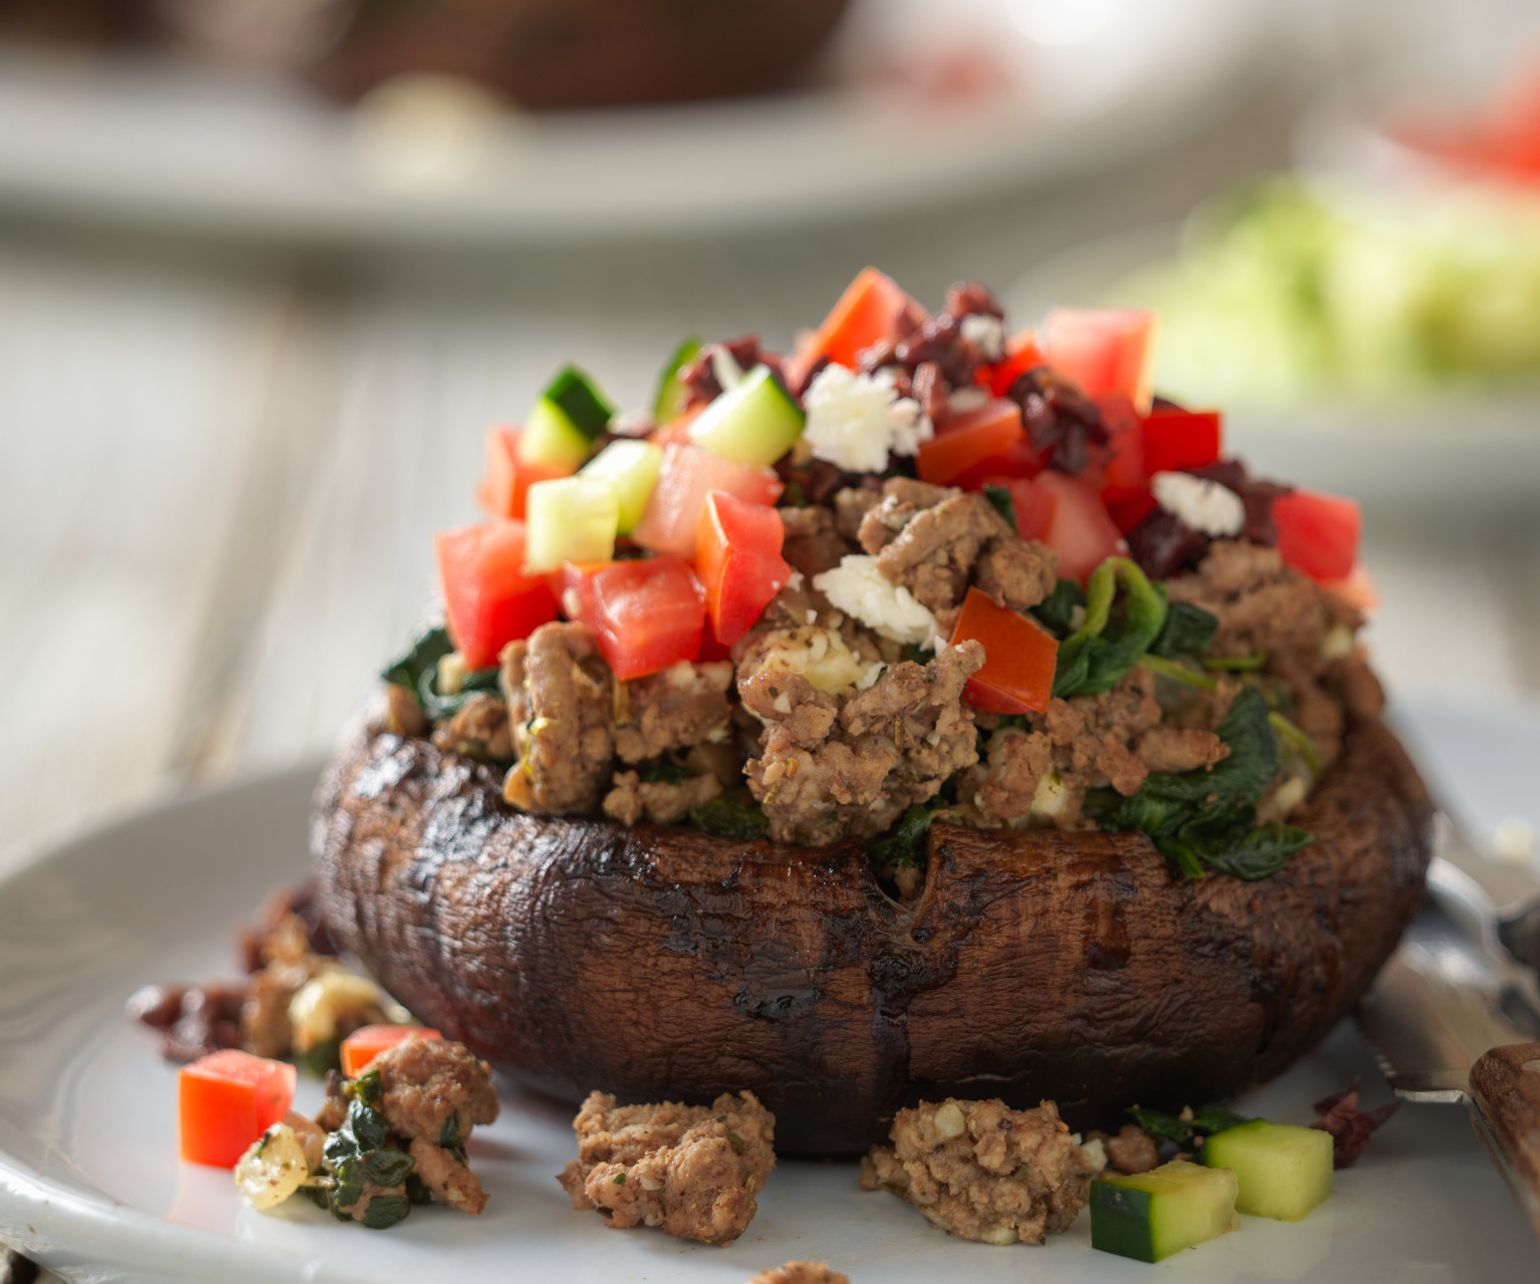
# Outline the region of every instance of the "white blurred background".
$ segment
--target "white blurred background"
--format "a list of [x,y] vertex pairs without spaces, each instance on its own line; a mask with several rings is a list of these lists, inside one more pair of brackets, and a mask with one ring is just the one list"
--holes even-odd
[[[943,7],[900,0],[793,0],[715,7],[676,1],[442,0],[403,26],[378,2],[0,0],[0,709],[0,865],[170,787],[321,752],[418,615],[430,587],[432,531],[468,519],[485,427],[519,417],[560,362],[579,359],[624,401],[639,406],[679,337],[760,331],[773,347],[819,319],[858,267],[877,263],[930,305],[958,278],[991,283],[1026,325],[1051,301],[1152,300],[1170,315],[1163,371],[1187,396],[1224,403],[1232,439],[1257,469],[1365,499],[1366,559],[1383,603],[1372,637],[1395,697],[1511,715],[1540,694],[1540,178],[1540,9],[1504,0],[1282,5],[1246,0],[975,0]],[[692,102],[637,105],[617,100],[693,94]]]

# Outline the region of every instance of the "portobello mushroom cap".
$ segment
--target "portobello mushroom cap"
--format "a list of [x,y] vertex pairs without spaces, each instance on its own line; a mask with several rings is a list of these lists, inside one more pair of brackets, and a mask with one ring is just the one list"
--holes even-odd
[[1431,804],[1417,773],[1393,735],[1377,721],[1352,725],[1341,760],[1318,786],[1299,821],[1316,839],[1276,876],[1250,883],[1223,876],[1184,881],[1142,835],[933,826],[923,890],[911,904],[895,903],[875,881],[860,842],[810,849],[725,839],[690,829],[520,815],[501,802],[500,773],[420,740],[383,733],[365,720],[334,757],[318,794],[311,835],[323,908],[334,938],[420,1019],[467,1045],[520,1083],[574,1102],[596,1088],[633,1100],[710,1101],[718,1092],[750,1088],[776,1113],[778,1150],[789,1155],[862,1154],[899,1107],[920,1098],[1000,1096],[1018,1106],[1052,1098],[1078,1127],[1115,1117],[1132,1103],[1175,1106],[1221,1100],[1282,1070],[1326,1033],[1364,993],[1418,906],[1430,852]]

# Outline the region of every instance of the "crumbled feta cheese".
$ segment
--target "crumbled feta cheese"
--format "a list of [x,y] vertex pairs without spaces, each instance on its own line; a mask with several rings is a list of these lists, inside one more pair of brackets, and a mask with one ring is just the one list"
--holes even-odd
[[960,335],[964,340],[973,344],[986,361],[998,361],[1004,356],[1004,332],[1002,319],[987,314],[971,312],[963,317],[960,324]]
[[1039,778],[1029,810],[1030,816],[1052,820],[1066,814],[1072,798],[1070,789],[1063,779],[1052,771]]
[[816,376],[803,398],[807,416],[803,439],[814,456],[853,472],[881,472],[887,467],[890,454],[905,456],[916,454],[919,445],[933,436],[933,425],[915,400],[898,396],[892,371],[880,370],[868,375],[831,363]]
[[871,628],[880,635],[900,643],[919,645],[932,643],[938,634],[937,622],[933,614],[904,587],[891,582],[881,573],[874,556],[851,554],[843,558],[838,566],[815,577],[813,583],[836,608]]
[[1356,646],[1353,631],[1345,625],[1339,624],[1330,629],[1323,640],[1320,652],[1321,660],[1329,662],[1344,659],[1352,655]]
[[[766,670],[796,673],[804,677],[816,690],[833,695],[845,694],[854,689],[865,689],[876,681],[883,668],[881,660],[866,661],[855,653],[840,634],[832,630],[814,627],[805,627],[792,630],[778,630],[770,635],[758,662]],[[773,706],[779,713],[790,713],[790,707],[782,708],[778,697]]]
[[963,415],[979,409],[988,404],[990,397],[986,390],[976,387],[956,389],[948,397],[948,408],[953,415]]
[[1153,495],[1160,507],[1194,529],[1215,538],[1237,535],[1245,525],[1245,506],[1239,495],[1216,481],[1181,472],[1159,472],[1152,479]]
[[607,428],[613,435],[631,438],[645,436],[657,427],[652,415],[641,411],[621,411],[612,416]]
[[713,344],[710,348],[712,368],[717,382],[723,391],[733,388],[744,378],[744,372],[724,344]]
[[788,576],[786,581],[784,587],[792,591],[797,591],[802,588],[804,577],[802,571],[793,569]]

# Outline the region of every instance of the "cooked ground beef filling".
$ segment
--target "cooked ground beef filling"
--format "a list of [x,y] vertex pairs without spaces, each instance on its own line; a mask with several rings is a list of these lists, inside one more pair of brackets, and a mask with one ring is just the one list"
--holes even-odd
[[557,1177],[576,1209],[596,1209],[613,1229],[653,1226],[675,1236],[722,1246],[741,1236],[757,1211],[757,1194],[776,1162],[773,1147],[774,1118],[749,1091],[719,1096],[709,1107],[691,1107],[672,1102],[618,1107],[613,1096],[595,1092],[584,1102],[573,1124],[579,1156]]
[[1066,1230],[1087,1202],[1094,1165],[1060,1118],[1053,1102],[1044,1102],[1034,1110],[1012,1111],[999,1100],[963,1101],[949,1099],[899,1111],[891,1131],[891,1146],[874,1148],[862,1163],[860,1183],[865,1190],[886,1189],[908,1201],[936,1225],[960,1237],[996,1245],[1041,1244],[1048,1234]]
[[[1020,537],[987,497],[900,476],[832,489],[826,502],[781,509],[792,578],[726,660],[676,665],[637,681],[618,681],[581,623],[549,623],[503,650],[499,693],[477,692],[431,730],[438,745],[510,764],[504,789],[508,803],[539,815],[602,814],[626,825],[692,823],[705,808],[758,809],[762,831],[773,841],[809,846],[882,835],[916,804],[982,827],[1091,827],[1088,795],[1136,795],[1151,776],[1211,770],[1230,752],[1218,733],[1234,696],[1250,684],[1307,737],[1309,769],[1288,758],[1258,809],[1259,819],[1282,819],[1305,798],[1311,780],[1339,754],[1347,716],[1375,717],[1384,697],[1355,645],[1356,613],[1285,563],[1274,549],[1242,540],[1211,540],[1196,568],[1163,583],[1166,598],[1213,614],[1218,624],[1200,667],[1189,659],[1190,681],[1138,662],[1106,689],[1051,699],[1043,712],[1009,717],[975,711],[964,692],[987,658],[979,642],[947,643],[970,589],[1019,614],[1045,608],[1058,583],[1054,551]],[[391,705],[391,725],[408,730],[420,709]],[[906,613],[900,626],[884,601]]]

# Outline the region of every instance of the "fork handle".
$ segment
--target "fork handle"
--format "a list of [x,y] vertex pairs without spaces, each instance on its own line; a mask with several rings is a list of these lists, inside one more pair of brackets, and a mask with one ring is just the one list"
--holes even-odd
[[1537,1235],[1540,1235],[1540,1042],[1493,1048],[1477,1059],[1470,1071],[1470,1095],[1484,1128],[1477,1128],[1507,1176]]

